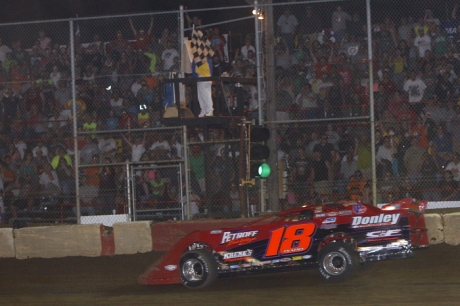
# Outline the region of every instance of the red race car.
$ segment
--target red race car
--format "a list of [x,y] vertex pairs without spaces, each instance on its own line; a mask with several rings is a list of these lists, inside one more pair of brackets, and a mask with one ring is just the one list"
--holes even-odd
[[220,276],[236,274],[249,274],[282,271],[312,267],[319,267],[320,274],[327,280],[342,280],[349,276],[358,268],[369,262],[390,259],[396,259],[412,257],[414,248],[428,247],[429,243],[423,214],[427,205],[427,201],[418,201],[410,197],[386,205],[380,209],[374,206],[347,201],[307,206],[286,210],[257,219],[239,227],[192,232],[179,241],[158,261],[147,269],[139,278],[140,284],[146,285],[182,283],[189,288],[201,288],[209,286]]

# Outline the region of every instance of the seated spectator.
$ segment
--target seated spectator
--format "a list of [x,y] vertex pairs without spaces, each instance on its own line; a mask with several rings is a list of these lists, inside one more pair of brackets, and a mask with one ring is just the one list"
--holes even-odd
[[357,170],[354,174],[350,179],[346,188],[349,194],[356,194],[357,191],[361,194],[362,194],[364,186],[366,185],[366,180],[364,179],[361,171]]
[[[90,216],[95,215],[94,205],[97,205],[98,201],[98,195],[99,189],[97,186],[90,184],[87,177],[83,176],[81,180],[81,186],[79,187],[80,201],[81,204],[80,209],[80,215],[88,215]],[[76,206],[72,208],[74,215],[78,215],[77,214]]]
[[100,153],[99,147],[90,135],[86,135],[85,138],[85,145],[81,148],[80,152],[80,156],[81,164],[89,164],[92,160],[94,156]]
[[458,188],[459,188],[458,182],[453,179],[453,175],[451,171],[447,170],[448,171],[444,171],[444,173],[443,177],[439,183],[438,188],[439,188],[440,198],[441,201],[458,201],[459,199],[459,192]]
[[58,166],[61,159],[65,159],[66,163],[67,161],[68,166],[72,167],[72,161],[71,157],[67,154],[66,153],[63,147],[57,147],[55,151],[55,153],[56,155],[52,158],[51,165],[53,169],[56,169]]
[[68,165],[65,159],[60,159],[59,164],[55,171],[58,177],[62,193],[64,197],[64,203],[68,203],[73,200],[71,196],[74,195],[75,189],[75,178],[74,171],[72,167]]
[[61,193],[59,178],[58,177],[56,171],[54,171],[50,164],[45,164],[43,169],[43,173],[39,175],[40,193],[41,195],[46,197],[60,195]]
[[118,129],[118,125],[119,119],[115,114],[116,113],[112,110],[110,110],[108,116],[105,120],[105,125],[107,130],[114,130]]
[[18,211],[25,211],[29,214],[31,213],[37,201],[40,201],[37,196],[38,194],[38,186],[37,181],[32,179],[31,175],[26,175],[19,185],[19,190],[18,195],[14,199],[10,206],[11,213],[13,218],[18,218]]

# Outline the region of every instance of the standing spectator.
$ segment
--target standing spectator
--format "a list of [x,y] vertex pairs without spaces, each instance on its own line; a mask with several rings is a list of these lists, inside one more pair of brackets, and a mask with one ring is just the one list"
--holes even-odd
[[203,152],[200,145],[193,145],[190,149],[191,153],[189,157],[190,167],[192,171],[194,177],[198,182],[200,190],[197,194],[205,194],[206,190],[205,169],[205,160]]
[[416,31],[416,36],[414,40],[414,46],[418,47],[418,52],[419,58],[423,58],[425,55],[426,51],[431,51],[432,46],[431,45],[431,37],[427,34],[425,34],[423,30],[420,30]]
[[419,78],[417,78],[415,71],[411,71],[409,75],[409,79],[406,80],[404,84],[404,89],[408,95],[408,100],[413,110],[414,110],[418,115],[423,107],[422,101],[424,97],[424,92],[427,87],[425,83]]
[[52,47],[51,42],[51,38],[47,37],[44,31],[42,30],[40,30],[38,34],[38,40],[37,40],[39,48],[41,53],[44,54],[46,49]]
[[136,162],[140,161],[142,154],[146,151],[145,146],[145,142],[146,134],[145,132],[142,139],[140,136],[134,136],[134,141],[131,141],[131,135],[129,132],[129,137],[127,138],[123,133],[122,136],[126,143],[130,146],[132,150],[131,157],[131,161]]
[[339,193],[343,194],[346,190],[348,183],[353,175],[356,173],[357,169],[357,155],[355,155],[355,151],[353,149],[349,149],[346,154],[343,158],[341,162],[340,168],[341,178],[338,184]]
[[337,42],[341,42],[346,32],[347,24],[346,26],[347,21],[352,21],[351,17],[347,12],[343,11],[342,6],[339,5],[333,13],[332,16],[332,30],[337,41]]
[[12,52],[12,51],[7,45],[3,44],[3,40],[4,39],[0,38],[0,60],[2,63],[6,61],[6,54]]
[[277,22],[278,31],[279,31],[281,38],[285,40],[286,43],[290,50],[292,50],[295,48],[294,39],[296,29],[298,25],[298,21],[296,17],[292,14],[290,9],[286,8],[284,11],[283,15],[281,15]]
[[135,38],[134,49],[143,52],[145,52],[148,48],[151,38],[151,34],[153,26],[153,17],[151,17],[149,27],[146,33],[143,28],[141,28],[137,31],[134,26],[131,18],[129,18],[129,21],[131,29]]
[[437,124],[436,126],[436,130],[434,136],[432,140],[433,144],[436,148],[437,151],[440,156],[441,157],[446,160],[450,160],[452,151],[453,151],[453,144],[452,137],[450,133],[446,131],[445,126],[442,124]]
[[60,159],[58,166],[55,170],[59,181],[63,197],[64,197],[64,203],[68,203],[72,200],[72,196],[75,191],[75,184],[74,171],[71,166],[68,165],[65,159]]
[[115,207],[115,201],[117,189],[115,182],[114,184],[115,170],[113,167],[109,165],[111,161],[108,157],[103,159],[104,166],[99,169],[99,200],[102,205],[102,214],[110,214]]
[[169,71],[170,69],[174,64],[174,58],[176,57],[180,57],[180,56],[178,52],[175,48],[173,48],[171,40],[167,39],[166,46],[161,56],[161,58],[163,62],[163,71]]

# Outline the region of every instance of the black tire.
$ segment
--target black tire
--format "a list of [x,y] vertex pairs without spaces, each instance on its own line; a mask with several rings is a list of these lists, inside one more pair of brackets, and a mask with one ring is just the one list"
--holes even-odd
[[216,279],[218,275],[217,264],[215,259],[212,254],[204,250],[191,250],[183,254],[180,261],[180,273],[182,282],[186,287],[194,289],[203,288],[210,286]]
[[324,247],[319,254],[319,271],[324,278],[329,281],[340,281],[345,279],[352,275],[359,267],[359,263],[356,252],[352,248],[351,246],[345,243],[341,242],[332,242]]

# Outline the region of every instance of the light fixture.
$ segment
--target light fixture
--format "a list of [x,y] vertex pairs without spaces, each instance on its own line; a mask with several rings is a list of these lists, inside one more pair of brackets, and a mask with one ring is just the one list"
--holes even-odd
[[259,20],[263,20],[264,18],[264,16],[261,10],[262,9],[258,9],[256,12],[256,9],[253,9],[252,12],[253,15],[257,15],[257,17]]

